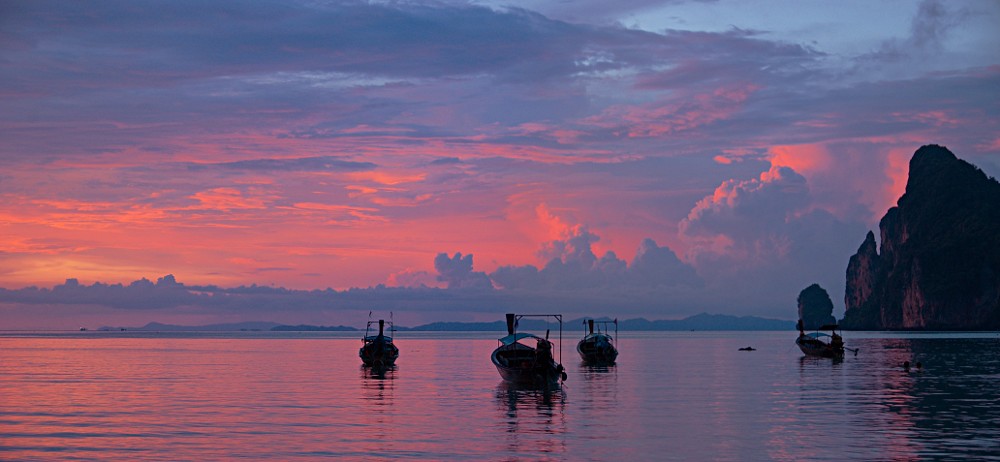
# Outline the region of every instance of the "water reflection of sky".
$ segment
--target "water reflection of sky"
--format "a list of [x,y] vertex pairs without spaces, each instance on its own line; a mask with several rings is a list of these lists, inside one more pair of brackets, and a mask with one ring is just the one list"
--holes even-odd
[[[794,333],[687,333],[622,334],[618,365],[601,369],[580,364],[569,339],[563,347],[568,379],[561,389],[550,393],[505,387],[488,357],[497,340],[463,336],[396,338],[401,351],[397,367],[383,372],[362,368],[356,354],[360,339],[243,337],[222,338],[48,337],[0,337],[0,459],[30,459],[58,453],[60,457],[91,459],[195,459],[264,458],[288,460],[324,457],[352,459],[519,460],[831,460],[1000,459],[1000,339],[986,335],[889,335],[847,333],[847,345],[862,350],[839,361],[803,357],[794,345]],[[757,351],[738,351],[750,345]]]

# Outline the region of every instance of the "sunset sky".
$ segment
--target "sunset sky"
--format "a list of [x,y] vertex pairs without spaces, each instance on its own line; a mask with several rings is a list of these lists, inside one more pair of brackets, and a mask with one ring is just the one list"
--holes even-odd
[[[282,1],[0,2],[0,287],[0,318],[9,327],[222,322],[245,320],[358,325],[357,313],[392,309],[402,322],[497,319],[505,311],[561,311],[568,316],[599,315],[669,319],[703,312],[794,319],[798,292],[814,282],[827,289],[842,317],[846,262],[904,190],[909,158],[923,144],[940,144],[995,178],[1000,170],[1000,3],[992,1],[535,1]],[[383,291],[349,291],[383,284]]]

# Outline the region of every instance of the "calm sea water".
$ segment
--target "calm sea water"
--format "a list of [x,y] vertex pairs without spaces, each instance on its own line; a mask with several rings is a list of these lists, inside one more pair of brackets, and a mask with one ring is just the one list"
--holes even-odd
[[[581,366],[573,349],[579,333],[565,333],[562,354],[570,376],[562,389],[552,394],[504,387],[488,356],[497,343],[493,334],[396,334],[401,353],[397,368],[380,377],[360,368],[358,334],[155,334],[86,332],[82,333],[0,333],[0,460],[308,460],[312,459],[563,460],[1000,460],[1000,336],[996,335],[846,333],[847,344],[862,351],[841,361],[806,358],[793,346],[795,332],[701,332],[621,333],[619,365],[605,369]],[[903,371],[904,360],[924,367]],[[737,351],[751,345],[756,352]]]

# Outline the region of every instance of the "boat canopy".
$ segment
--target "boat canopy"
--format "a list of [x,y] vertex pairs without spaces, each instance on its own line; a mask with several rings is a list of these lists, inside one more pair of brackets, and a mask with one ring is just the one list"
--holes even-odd
[[[378,336],[376,335],[370,335],[372,336],[368,336],[364,337],[364,341],[374,341],[376,340]],[[383,338],[388,342],[392,342],[392,337],[384,335],[383,334]]]
[[514,343],[522,339],[527,338],[532,338],[536,339],[543,340],[542,338],[532,334],[528,333],[514,333],[516,334],[509,335],[499,339],[500,342],[504,345],[509,345]]
[[825,333],[819,332],[812,332],[814,333],[810,333],[806,334],[806,336],[814,339],[818,339],[822,337],[831,337],[831,335]]

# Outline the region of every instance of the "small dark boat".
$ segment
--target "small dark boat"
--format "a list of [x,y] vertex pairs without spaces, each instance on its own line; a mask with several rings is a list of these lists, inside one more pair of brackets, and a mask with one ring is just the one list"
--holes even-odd
[[[804,354],[811,356],[831,358],[843,358],[845,351],[843,339],[837,332],[840,326],[831,324],[822,326],[814,332],[806,334],[804,331],[801,319],[798,324],[800,336],[796,339],[796,343]],[[830,331],[830,335],[826,333],[822,331]],[[856,355],[858,350],[852,350]]]
[[548,340],[549,333],[547,329],[545,338],[526,333],[517,333],[516,328],[519,320],[524,317],[551,317],[558,320],[560,345],[559,360],[561,360],[562,315],[516,315],[509,312],[506,316],[508,335],[499,339],[499,346],[492,352],[491,359],[504,381],[518,385],[543,388],[551,388],[558,387],[560,380],[564,381],[567,377],[563,367],[553,356],[553,343]]
[[[578,343],[576,347],[577,351],[585,363],[595,365],[613,365],[618,355],[618,351],[614,345],[614,339],[608,332],[608,324],[612,322],[615,326],[615,338],[619,332],[617,330],[618,326],[617,319],[610,321],[596,321],[590,318],[586,322],[589,328],[589,333],[584,336]],[[595,324],[598,324],[598,331],[595,333]]]
[[[359,355],[365,366],[372,367],[386,367],[393,366],[399,354],[399,350],[393,343],[392,337],[384,334],[385,321],[380,319],[378,321],[379,330],[377,335],[369,335],[372,325],[375,321],[368,321],[366,329],[366,333],[363,339],[363,345],[359,351]],[[394,332],[393,326],[390,322],[390,333]]]

